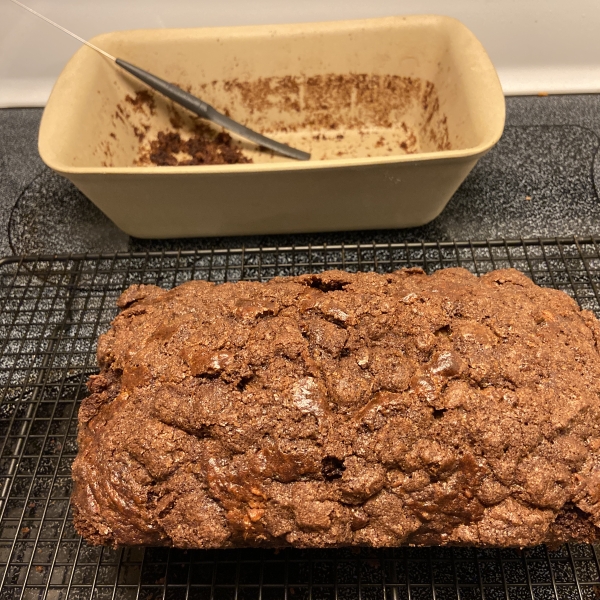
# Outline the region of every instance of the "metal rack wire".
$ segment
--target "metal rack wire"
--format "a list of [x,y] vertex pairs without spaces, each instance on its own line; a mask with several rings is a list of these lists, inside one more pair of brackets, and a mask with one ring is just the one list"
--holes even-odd
[[77,411],[88,375],[95,372],[95,341],[116,314],[115,299],[131,283],[152,283],[169,288],[195,277],[219,282],[252,279],[258,280],[330,269],[389,271],[408,266],[422,266],[427,272],[458,265],[480,274],[496,268],[514,267],[524,272],[538,284],[564,290],[584,307],[600,314],[600,241],[595,239],[550,239],[444,243],[220,249],[190,252],[11,258],[0,262],[0,600],[19,599],[208,599],[363,599],[424,600],[477,599],[544,600],[554,598],[597,600],[600,596],[599,548],[586,545],[567,545],[552,551],[542,546],[528,551],[437,548],[355,549],[312,551],[287,550],[187,551],[148,548],[114,549],[87,546],[74,532],[69,508],[70,466],[76,452]]

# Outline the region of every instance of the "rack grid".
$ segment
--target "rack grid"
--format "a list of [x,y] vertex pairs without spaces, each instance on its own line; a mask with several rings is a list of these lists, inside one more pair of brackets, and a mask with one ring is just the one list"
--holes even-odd
[[584,308],[600,313],[600,240],[572,238],[463,242],[275,247],[100,255],[20,257],[0,260],[0,600],[84,600],[300,599],[501,600],[600,599],[599,547],[587,545],[566,545],[552,550],[543,546],[523,551],[467,548],[399,548],[391,549],[186,551],[161,548],[104,548],[87,546],[73,530],[69,501],[71,488],[70,467],[76,452],[77,413],[88,376],[96,371],[96,340],[117,313],[115,299],[131,283],[151,283],[169,288],[193,278],[215,281],[259,280],[331,269],[386,272],[409,266],[421,266],[429,273],[440,268],[461,266],[479,275],[497,268],[517,267],[538,284],[564,290]]

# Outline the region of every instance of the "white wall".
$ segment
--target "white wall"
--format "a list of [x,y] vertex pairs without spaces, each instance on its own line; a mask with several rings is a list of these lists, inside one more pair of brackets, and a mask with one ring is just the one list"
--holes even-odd
[[[208,26],[317,21],[360,18],[402,14],[446,14],[460,19],[477,35],[488,51],[499,73],[506,94],[596,92],[600,91],[600,0],[260,0],[29,0],[30,6],[87,38],[106,31],[139,28]],[[43,106],[55,79],[66,62],[78,47],[78,43],[6,0],[0,0],[0,106]]]

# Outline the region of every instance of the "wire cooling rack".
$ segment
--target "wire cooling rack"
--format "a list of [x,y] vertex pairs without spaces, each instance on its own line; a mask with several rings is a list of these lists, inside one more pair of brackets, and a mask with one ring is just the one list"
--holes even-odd
[[600,314],[600,241],[593,239],[546,239],[478,242],[222,249],[188,252],[17,258],[0,260],[0,600],[85,599],[95,600],[300,599],[489,600],[600,599],[599,548],[587,545],[567,545],[552,551],[542,546],[528,551],[437,548],[353,549],[318,551],[285,550],[189,551],[150,548],[112,549],[87,546],[74,532],[69,505],[71,463],[76,452],[77,411],[89,374],[95,372],[95,342],[116,314],[115,300],[123,289],[134,283],[154,283],[168,288],[196,277],[219,282],[298,274],[334,268],[385,272],[408,266],[422,266],[428,273],[443,267],[462,266],[478,274],[497,268],[516,267],[540,285],[564,290],[584,307]]

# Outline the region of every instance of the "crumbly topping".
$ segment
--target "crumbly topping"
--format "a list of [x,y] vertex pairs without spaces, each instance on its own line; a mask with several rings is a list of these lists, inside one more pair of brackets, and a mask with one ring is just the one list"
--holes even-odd
[[332,271],[317,275],[217,285],[195,280],[168,291],[152,286],[132,286],[118,300],[122,311],[98,344],[99,375],[90,378],[90,392],[80,411],[79,454],[73,467],[75,524],[90,542],[118,545],[149,544],[196,548],[254,545],[300,547],[430,545],[526,546],[570,540],[597,541],[600,516],[600,328],[597,320],[562,292],[540,288],[515,270],[496,271],[479,278],[462,269],[447,269],[428,276],[416,268],[385,275]]

